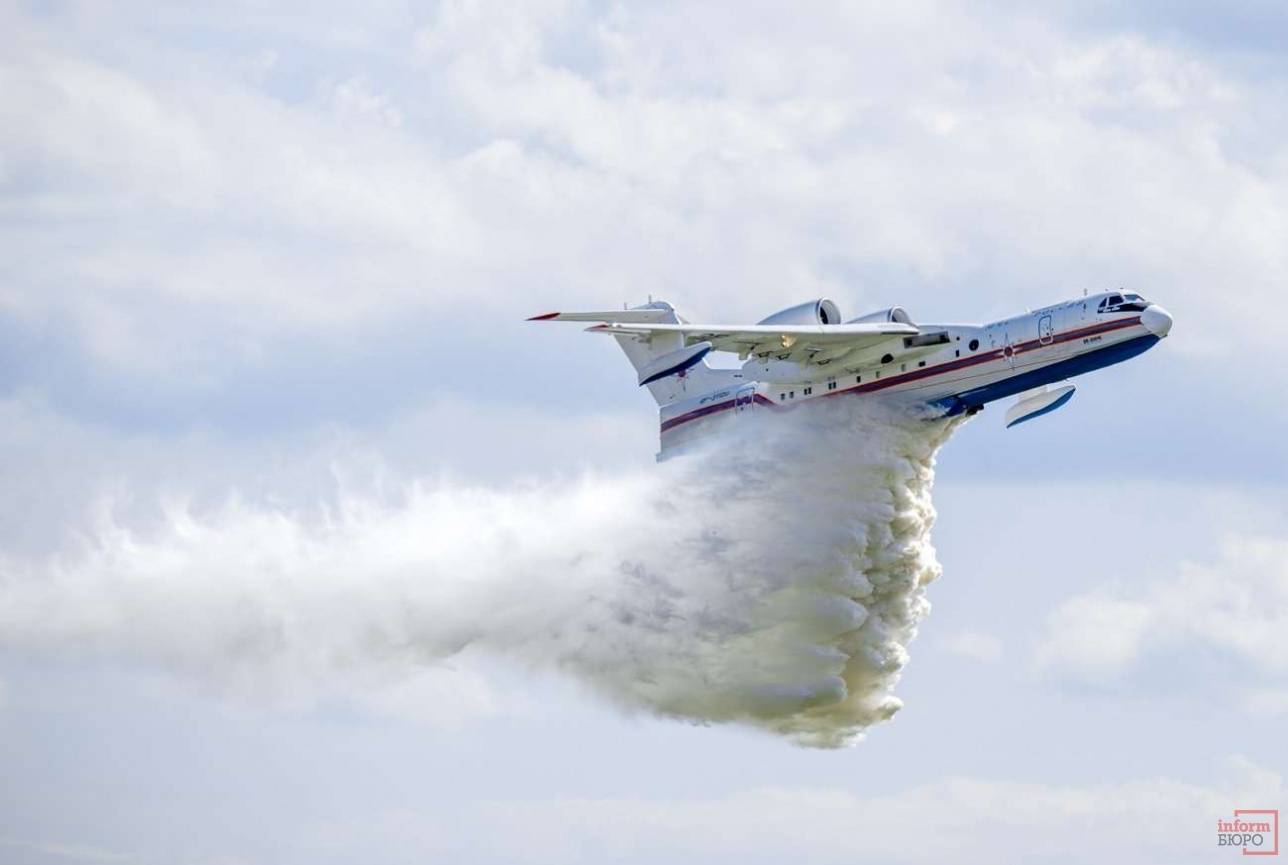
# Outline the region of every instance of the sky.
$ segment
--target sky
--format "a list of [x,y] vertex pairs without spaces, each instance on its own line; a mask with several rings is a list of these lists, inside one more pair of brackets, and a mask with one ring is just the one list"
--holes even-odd
[[[1284,808],[1288,757],[1288,445],[1284,445],[1288,260],[1288,14],[1276,3],[629,4],[560,2],[371,3],[4,3],[0,17],[0,593],[0,860],[17,863],[562,862],[883,862],[1000,861],[1209,863],[1238,853],[1216,848],[1214,821],[1237,808]],[[628,508],[630,483],[654,470],[656,409],[615,347],[572,328],[525,323],[533,313],[668,299],[690,320],[754,320],[811,297],[830,296],[848,317],[899,303],[918,321],[982,321],[1118,285],[1162,303],[1177,320],[1170,337],[1140,359],[1078,379],[1078,396],[1058,414],[1006,431],[996,405],[960,428],[937,456],[933,538],[942,571],[896,691],[905,708],[849,749],[808,749],[757,729],[656,718],[515,650],[427,657],[336,637],[357,607],[383,624],[420,591],[416,557],[451,556],[465,574],[514,538],[456,530],[461,514],[525,515],[553,503]],[[531,574],[558,598],[559,569]]]

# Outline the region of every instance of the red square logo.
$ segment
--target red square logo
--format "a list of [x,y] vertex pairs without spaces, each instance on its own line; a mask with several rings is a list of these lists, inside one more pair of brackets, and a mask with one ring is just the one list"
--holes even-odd
[[1240,848],[1243,856],[1277,856],[1279,852],[1279,811],[1275,809],[1235,809],[1231,818],[1219,818],[1217,822],[1218,847]]

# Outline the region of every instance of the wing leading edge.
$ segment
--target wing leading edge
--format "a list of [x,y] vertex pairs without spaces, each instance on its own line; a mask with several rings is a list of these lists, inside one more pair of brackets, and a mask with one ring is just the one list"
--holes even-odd
[[679,334],[686,344],[710,343],[712,350],[736,353],[744,359],[752,355],[771,356],[781,360],[820,361],[868,348],[898,337],[915,335],[920,332],[915,326],[894,322],[823,325],[720,325],[631,322],[612,320],[587,328],[592,332],[617,336],[633,335],[637,338],[649,338],[656,334]]

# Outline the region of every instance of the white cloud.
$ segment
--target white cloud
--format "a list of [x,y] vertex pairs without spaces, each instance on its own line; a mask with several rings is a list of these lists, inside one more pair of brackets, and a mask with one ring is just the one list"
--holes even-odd
[[353,77],[334,85],[331,92],[331,100],[335,111],[344,116],[368,119],[393,127],[403,126],[403,113],[395,106],[387,95],[372,91],[370,84],[362,78]]
[[[141,532],[163,520],[158,504],[179,501],[199,515],[233,497],[251,506],[305,510],[336,502],[343,489],[364,488],[373,483],[397,486],[412,477],[448,479],[457,484],[510,484],[525,478],[549,482],[587,472],[632,474],[654,463],[658,432],[650,418],[596,410],[544,411],[521,405],[472,401],[443,394],[412,410],[392,413],[374,427],[334,422],[309,431],[253,437],[209,429],[177,434],[145,429],[124,433],[62,414],[43,401],[26,395],[0,402],[0,468],[9,495],[0,500],[0,550],[12,557],[47,556],[95,532],[105,513]],[[522,446],[516,446],[515,430],[522,430]]]
[[477,670],[464,669],[460,664],[449,667],[434,667],[412,671],[385,684],[358,690],[354,696],[357,703],[373,714],[441,728],[458,728],[505,711],[512,714],[517,708],[512,701],[497,694],[485,676]]
[[1050,616],[1044,641],[1038,650],[1037,661],[1040,666],[1071,671],[1090,679],[1115,676],[1137,660],[1141,651],[1146,630],[1150,625],[1151,611],[1147,603],[1122,600],[1103,595],[1090,595],[1075,598],[1065,602]]
[[1003,645],[1000,639],[994,635],[978,631],[959,631],[945,637],[941,642],[947,650],[962,657],[972,660],[991,663],[1001,660],[1003,653]]
[[[1267,135],[1243,147],[1245,120],[1278,98],[1273,86],[1146,36],[1060,32],[1045,20],[1009,13],[1000,21],[950,3],[853,12],[718,9],[546,7],[448,3],[419,32],[383,46],[378,67],[361,53],[392,26],[372,21],[343,41],[323,22],[301,22],[305,39],[351,55],[357,74],[318,71],[292,99],[270,89],[261,76],[303,63],[275,38],[282,22],[245,12],[271,39],[256,79],[234,74],[247,50],[190,54],[162,31],[125,56],[57,38],[61,28],[128,26],[75,7],[40,17],[11,13],[0,122],[7,178],[4,208],[21,219],[8,245],[5,304],[18,315],[72,323],[96,361],[161,377],[196,346],[210,345],[177,372],[218,376],[222,356],[268,358],[280,334],[308,330],[332,334],[449,309],[511,315],[537,293],[578,304],[667,292],[701,312],[749,315],[822,291],[852,303],[919,299],[918,313],[982,316],[1110,282],[1127,281],[1175,307],[1180,321],[1199,321],[1177,351],[1226,351],[1274,340],[1242,322],[1281,307],[1288,260],[1277,240],[1288,230],[1282,136]],[[955,300],[963,283],[989,283],[988,299]],[[1211,304],[1213,288],[1238,286]]]
[[1231,537],[1223,546],[1221,560],[1210,564],[1183,563],[1175,578],[1156,581],[1132,592],[1100,589],[1065,601],[1051,616],[1036,657],[1041,668],[1094,681],[1124,676],[1151,653],[1197,647],[1216,650],[1236,666],[1239,680],[1250,678],[1281,683],[1288,674],[1288,645],[1282,637],[1288,630],[1288,540],[1271,536]]
[[521,801],[502,796],[473,808],[455,828],[419,819],[415,813],[390,814],[371,825],[332,826],[326,840],[342,849],[372,833],[449,847],[462,836],[486,825],[470,845],[475,861],[766,862],[780,861],[937,863],[947,861],[1032,861],[1034,856],[1060,863],[1118,861],[1165,863],[1210,861],[1216,842],[1214,820],[1247,801],[1273,807],[1284,795],[1279,774],[1234,757],[1220,783],[1204,785],[1163,777],[1080,786],[964,777],[946,779],[895,793],[860,793],[845,788],[763,788],[715,796],[694,795],[670,800],[639,798],[558,798],[546,801]]

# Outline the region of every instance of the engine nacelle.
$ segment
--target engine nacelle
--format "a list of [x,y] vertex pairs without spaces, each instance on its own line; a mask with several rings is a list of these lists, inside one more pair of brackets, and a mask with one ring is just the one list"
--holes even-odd
[[846,323],[871,323],[890,322],[906,324],[914,324],[904,308],[897,306],[893,306],[879,311],[870,313],[854,319]]
[[819,298],[779,311],[758,322],[759,325],[829,325],[840,324],[842,320],[838,306],[831,299]]

